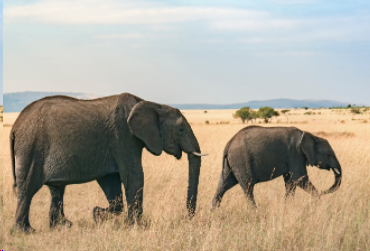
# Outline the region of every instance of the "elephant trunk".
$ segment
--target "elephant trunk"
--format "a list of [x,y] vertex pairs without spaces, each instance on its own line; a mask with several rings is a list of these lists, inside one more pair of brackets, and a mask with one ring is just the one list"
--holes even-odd
[[338,168],[332,168],[333,171],[335,176],[335,180],[333,185],[327,190],[321,193],[323,194],[327,194],[335,192],[340,186],[341,185],[342,175],[342,171],[340,167]]
[[188,154],[189,168],[189,182],[187,200],[187,207],[189,214],[190,217],[194,216],[196,208],[197,197],[199,180],[201,161],[201,157],[195,155],[191,153]]
[[196,153],[201,153],[200,149],[199,144],[191,129],[190,125],[189,124],[188,131],[188,139],[189,139],[192,150],[188,152],[189,170],[189,182],[187,200],[187,207],[189,214],[190,217],[194,216],[196,208],[197,197],[199,180],[201,161],[201,156]]

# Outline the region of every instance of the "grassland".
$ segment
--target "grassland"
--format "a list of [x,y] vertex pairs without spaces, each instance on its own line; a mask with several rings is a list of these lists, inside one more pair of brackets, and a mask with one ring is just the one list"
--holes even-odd
[[[0,154],[0,248],[2,248],[4,244],[3,241],[3,174],[3,161],[4,151],[4,147],[1,147],[2,150]],[[1,118],[0,123],[0,137],[3,138],[3,106],[1,106],[0,109],[0,114]]]
[[[210,213],[210,203],[216,189],[221,169],[221,161],[223,149],[228,140],[238,131],[246,125],[232,118],[234,110],[182,111],[189,121],[200,144],[202,151],[211,154],[202,159],[202,164],[199,188],[197,214],[192,220],[188,220],[185,206],[188,169],[186,157],[178,161],[173,156],[163,155],[157,158],[145,151],[143,159],[145,177],[144,200],[144,217],[143,224],[131,227],[125,224],[126,212],[97,226],[93,221],[92,210],[95,205],[106,207],[107,203],[103,193],[95,182],[67,187],[65,197],[65,214],[74,224],[71,229],[62,228],[51,232],[48,227],[48,216],[50,196],[46,186],[38,192],[32,201],[30,219],[32,226],[38,231],[33,235],[25,235],[13,229],[16,199],[12,192],[13,181],[8,146],[8,135],[17,114],[4,114],[3,147],[3,217],[1,221],[5,241],[0,246],[5,250],[370,250],[370,122],[370,113],[352,116],[348,111],[312,110],[312,115],[303,115],[307,110],[293,110],[288,114],[289,124],[284,116],[273,119],[272,123],[264,126],[292,126],[321,135],[328,139],[342,165],[343,179],[340,189],[336,192],[317,200],[298,188],[295,198],[285,202],[284,196],[285,190],[282,178],[256,185],[255,194],[258,210],[254,210],[248,205],[240,187],[236,186],[226,194],[219,209]],[[308,167],[309,176],[316,187],[321,191],[333,185],[334,175],[330,172]],[[206,119],[211,124],[205,125]]]

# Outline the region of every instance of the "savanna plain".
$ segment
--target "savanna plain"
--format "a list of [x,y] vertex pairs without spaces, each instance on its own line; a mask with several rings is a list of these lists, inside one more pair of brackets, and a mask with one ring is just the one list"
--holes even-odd
[[[94,206],[106,207],[108,204],[102,191],[96,182],[67,186],[64,200],[65,216],[75,224],[70,228],[58,228],[53,231],[49,230],[48,216],[50,204],[50,192],[45,186],[35,196],[31,204],[30,221],[36,233],[27,235],[13,229],[17,199],[12,190],[13,181],[9,149],[9,132],[18,114],[6,113],[4,117],[2,136],[2,162],[1,191],[0,218],[1,231],[0,248],[6,250],[370,250],[370,112],[359,115],[351,115],[348,110],[334,110],[328,109],[312,110],[310,116],[305,109],[293,109],[285,116],[279,116],[267,124],[257,121],[258,126],[293,126],[325,138],[329,141],[342,166],[343,178],[339,190],[318,200],[298,188],[295,197],[285,201],[285,188],[282,176],[269,182],[257,184],[254,193],[257,206],[257,210],[248,204],[239,184],[226,193],[219,209],[210,212],[210,204],[217,187],[222,165],[222,153],[227,142],[234,134],[247,125],[232,117],[235,110],[182,111],[190,123],[204,153],[209,153],[208,157],[203,157],[200,178],[196,216],[189,220],[185,204],[188,182],[188,165],[186,155],[180,161],[166,154],[156,157],[144,151],[143,164],[145,176],[144,199],[144,214],[141,223],[131,226],[126,223],[127,209],[120,215],[111,218],[97,225],[93,220],[92,211]],[[334,173],[307,166],[310,179],[319,190],[325,190],[334,183]]]

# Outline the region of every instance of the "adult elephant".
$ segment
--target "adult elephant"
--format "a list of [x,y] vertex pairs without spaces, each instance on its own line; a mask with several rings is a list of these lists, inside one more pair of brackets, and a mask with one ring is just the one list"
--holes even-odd
[[16,226],[26,232],[33,231],[29,222],[29,213],[31,200],[35,193],[44,185],[48,186],[52,196],[50,211],[50,228],[60,223],[71,226],[72,223],[65,218],[63,210],[63,196],[66,185],[83,183],[96,180],[104,192],[109,202],[108,208],[94,207],[94,218],[97,222],[102,212],[119,214],[123,208],[121,182],[124,185],[128,210],[128,217],[131,222],[142,214],[144,175],[142,165],[142,151],[144,147],[154,155],[160,155],[164,151],[180,159],[183,151],[188,154],[189,168],[189,183],[187,199],[187,208],[190,215],[195,214],[201,159],[200,147],[191,127],[179,110],[168,106],[147,101],[128,93],[121,94],[92,100],[81,100],[65,96],[52,96],[41,99],[30,104],[22,111],[14,124],[10,136],[12,166],[17,195]]
[[216,193],[212,201],[212,208],[219,206],[225,192],[234,186],[239,183],[248,199],[255,205],[253,194],[254,185],[260,182],[268,181],[283,175],[286,188],[286,196],[294,195],[295,189],[297,185],[315,196],[319,196],[318,191],[309,180],[307,174],[306,165],[316,166],[321,169],[333,170],[335,177],[334,185],[322,194],[330,193],[337,190],[341,183],[342,173],[341,166],[327,140],[313,135],[311,133],[302,131],[294,127],[269,127],[249,126],[239,131],[227,144],[224,150],[223,161],[223,166],[219,183]]

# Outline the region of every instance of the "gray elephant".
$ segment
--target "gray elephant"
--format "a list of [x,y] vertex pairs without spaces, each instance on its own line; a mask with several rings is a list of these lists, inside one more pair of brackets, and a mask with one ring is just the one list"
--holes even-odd
[[227,144],[224,150],[223,159],[223,166],[217,190],[212,202],[212,208],[218,207],[225,192],[234,186],[239,183],[248,199],[255,205],[253,194],[254,185],[260,182],[268,181],[280,176],[284,177],[286,192],[286,196],[294,195],[295,189],[297,185],[315,196],[319,196],[319,193],[309,180],[307,174],[306,165],[316,166],[321,169],[333,170],[335,177],[334,185],[322,194],[330,193],[337,190],[341,184],[342,174],[341,166],[327,140],[315,136],[310,133],[302,131],[294,127],[269,127],[249,126],[239,131]]
[[30,104],[22,111],[14,124],[10,134],[11,156],[14,180],[17,192],[16,226],[26,232],[33,231],[29,222],[29,213],[32,197],[43,185],[47,185],[51,193],[50,224],[51,228],[58,224],[73,225],[64,217],[63,206],[63,196],[66,185],[83,183],[96,180],[104,192],[109,203],[108,208],[94,207],[94,221],[99,221],[102,214],[110,213],[119,214],[123,209],[121,182],[124,186],[128,210],[128,216],[130,223],[140,217],[142,213],[144,178],[142,163],[142,152],[144,147],[154,155],[160,155],[164,151],[180,159],[183,151],[188,154],[189,168],[189,182],[187,198],[187,208],[191,217],[194,213],[196,206],[199,177],[202,156],[198,142],[188,122],[178,109],[144,100],[128,93],[121,94],[92,100],[81,100],[65,96],[52,96],[41,99]]

